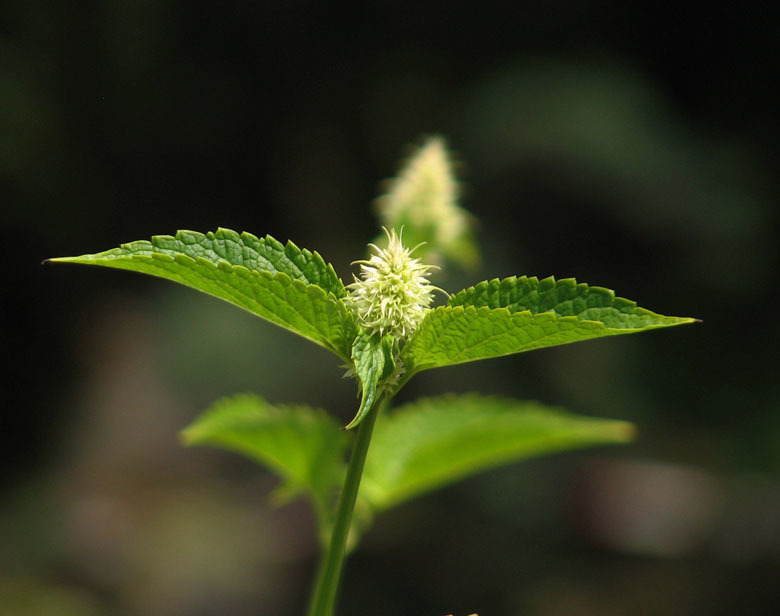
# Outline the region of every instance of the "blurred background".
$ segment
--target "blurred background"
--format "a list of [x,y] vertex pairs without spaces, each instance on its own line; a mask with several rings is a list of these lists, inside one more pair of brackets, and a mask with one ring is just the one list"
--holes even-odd
[[39,265],[44,258],[93,252],[180,228],[206,231],[221,226],[292,240],[325,256],[344,279],[377,230],[371,204],[406,153],[427,134],[442,134],[456,154],[464,204],[476,217],[484,258],[479,271],[448,270],[436,283],[454,291],[484,278],[520,274],[567,277],[610,288],[659,313],[702,318],[700,325],[584,343],[419,375],[402,396],[478,390],[561,405],[579,413],[632,420],[640,428],[637,443],[545,458],[480,475],[389,512],[378,521],[348,564],[339,616],[456,614],[553,616],[776,614],[780,608],[780,383],[778,376],[778,174],[780,155],[778,9],[771,2],[716,5],[597,2],[370,3],[354,8],[305,0],[213,3],[179,0],[102,0],[71,4],[46,0],[9,0],[0,11],[0,179],[4,274],[2,346],[4,350],[0,511],[0,615],[302,615],[315,563],[315,542],[309,510],[301,503],[275,510],[267,500],[276,480],[249,462],[218,450],[181,448],[177,433],[216,398],[241,391],[257,392],[273,402],[306,402],[348,419],[355,408],[354,388],[331,355],[228,305],[167,282],[116,271]]

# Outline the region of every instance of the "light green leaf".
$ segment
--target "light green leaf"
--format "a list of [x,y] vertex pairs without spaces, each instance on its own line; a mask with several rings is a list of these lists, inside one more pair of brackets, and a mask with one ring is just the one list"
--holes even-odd
[[541,280],[526,277],[487,281],[453,295],[446,306],[437,308],[429,312],[416,332],[403,348],[401,355],[407,370],[407,378],[424,369],[451,365],[600,337],[636,332],[694,322],[696,319],[664,316],[636,306],[634,302],[616,296],[609,290],[577,283],[572,279],[557,281],[552,278]]
[[97,254],[53,259],[49,261],[96,265],[145,273],[177,282],[232,303],[329,349],[349,361],[351,344],[355,334],[354,318],[340,299],[347,292],[331,266],[326,264],[318,254],[300,249],[291,242],[284,246],[269,236],[260,240],[251,234],[220,229],[214,233],[203,234],[181,230],[174,236],[155,236],[149,241],[137,241]]
[[312,498],[319,516],[322,529],[326,527],[332,510],[332,498],[339,488],[344,476],[344,452],[349,436],[340,429],[334,420],[322,410],[300,405],[272,405],[258,396],[246,394],[223,399],[214,404],[181,433],[182,441],[188,445],[211,445],[242,454],[270,468],[284,480],[283,489],[289,493],[308,492]]
[[486,469],[536,456],[594,445],[627,442],[633,439],[634,427],[626,422],[580,416],[532,402],[470,394],[466,395],[451,395],[419,400],[378,418],[365,466],[360,495],[378,511],[383,510],[423,493]]
[[395,341],[393,335],[386,335],[380,338],[379,334],[368,334],[362,329],[355,339],[352,350],[352,357],[355,367],[355,371],[361,385],[361,403],[355,418],[344,428],[349,429],[357,426],[373,407],[377,399],[378,386],[380,382],[391,374],[395,367],[393,354]]

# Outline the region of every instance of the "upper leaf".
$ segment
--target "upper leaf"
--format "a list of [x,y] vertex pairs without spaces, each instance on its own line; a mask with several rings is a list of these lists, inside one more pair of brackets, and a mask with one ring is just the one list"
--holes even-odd
[[238,233],[228,229],[220,228],[215,232],[202,233],[183,230],[177,232],[175,236],[161,235],[152,237],[150,241],[143,240],[124,244],[117,248],[93,255],[51,260],[74,262],[124,260],[129,256],[150,256],[156,254],[163,254],[173,257],[183,255],[196,259],[203,258],[215,264],[226,262],[234,266],[242,266],[249,270],[287,274],[290,278],[319,286],[338,297],[347,295],[344,286],[331,265],[326,263],[318,253],[298,248],[291,240],[284,245],[270,236],[259,238],[247,232]]
[[332,509],[332,497],[343,480],[344,468],[343,457],[348,438],[347,434],[339,429],[335,421],[323,411],[304,406],[288,405],[272,405],[255,395],[237,395],[217,402],[182,432],[182,441],[188,445],[212,445],[245,455],[269,467],[284,479],[286,490],[308,490],[317,508],[321,530],[325,531]]
[[402,407],[395,412],[378,417],[366,462],[360,495],[377,510],[383,510],[425,492],[483,470],[534,456],[599,444],[624,443],[633,439],[634,427],[626,422],[580,416],[536,403],[475,394],[450,395],[420,400]]
[[181,230],[174,236],[155,236],[149,241],[137,241],[97,254],[53,259],[49,261],[97,265],[140,272],[175,281],[227,301],[322,345],[348,361],[355,332],[354,317],[340,299],[347,292],[331,266],[326,264],[318,254],[300,249],[291,242],[283,245],[269,236],[261,240],[250,234],[220,229],[214,233],[203,234]]
[[694,322],[691,318],[667,317],[639,307],[634,302],[615,296],[611,290],[576,283],[573,279],[561,279],[512,278],[487,281],[458,293],[449,300],[448,305],[430,311],[416,332],[403,348],[401,356],[407,369],[407,377],[424,369],[461,363],[605,336],[629,333]]
[[557,280],[551,276],[540,281],[535,277],[522,276],[481,282],[450,297],[447,306],[469,306],[494,308],[506,308],[512,313],[528,310],[533,314],[551,312],[559,316],[573,316],[579,319],[599,322],[612,329],[642,329],[673,325],[694,320],[663,316],[637,306],[635,302],[616,296],[613,290],[581,283],[572,278]]
[[355,418],[344,428],[351,429],[359,424],[376,403],[379,383],[391,374],[395,367],[393,353],[395,340],[393,336],[388,334],[380,338],[378,334],[369,334],[362,330],[355,339],[352,350],[352,357],[355,367],[355,371],[361,386],[361,403]]

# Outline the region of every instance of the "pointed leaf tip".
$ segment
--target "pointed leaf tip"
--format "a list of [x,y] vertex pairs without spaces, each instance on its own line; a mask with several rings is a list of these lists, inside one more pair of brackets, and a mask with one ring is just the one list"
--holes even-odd
[[191,231],[178,231],[175,236],[159,235],[148,240],[132,242],[101,253],[50,259],[46,261],[95,265],[143,273],[177,282],[229,302],[306,338],[332,351],[345,360],[349,358],[355,327],[354,318],[341,300],[346,294],[346,289],[332,267],[317,254],[297,247],[290,241],[285,246],[270,236],[261,239],[247,232],[240,233],[222,228],[206,234]]
[[631,333],[695,322],[695,319],[660,315],[638,306],[635,302],[616,296],[613,291],[580,283],[573,279],[556,280],[552,277],[540,280],[523,276],[485,281],[453,295],[447,304],[429,312],[416,332],[404,347],[401,354],[409,375],[425,369],[467,362],[607,336]]

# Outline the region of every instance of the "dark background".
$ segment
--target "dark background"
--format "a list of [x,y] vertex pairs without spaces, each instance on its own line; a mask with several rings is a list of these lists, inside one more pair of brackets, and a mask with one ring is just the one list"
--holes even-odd
[[330,355],[227,305],[172,284],[128,274],[87,268],[39,266],[43,258],[86,253],[182,228],[206,231],[221,226],[288,239],[323,254],[344,278],[378,228],[370,205],[411,145],[430,133],[444,135],[456,154],[464,204],[477,218],[484,265],[476,272],[451,271],[436,282],[452,291],[487,277],[517,274],[569,276],[610,288],[659,313],[701,317],[703,324],[564,347],[420,375],[404,396],[478,390],[558,404],[586,414],[628,419],[640,427],[637,443],[540,459],[484,474],[394,510],[379,519],[347,566],[339,615],[611,615],[776,614],[780,603],[780,382],[777,377],[778,303],[778,12],[772,4],[546,3],[372,3],[356,8],[313,2],[196,2],[147,0],[68,3],[15,0],[0,10],[0,183],[2,210],[4,388],[0,509],[0,614],[290,615],[303,613],[315,557],[311,518],[301,503],[275,510],[266,501],[275,479],[230,453],[179,447],[176,433],[217,397],[252,390],[271,400],[315,403],[346,419],[354,409],[354,388]]

